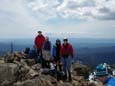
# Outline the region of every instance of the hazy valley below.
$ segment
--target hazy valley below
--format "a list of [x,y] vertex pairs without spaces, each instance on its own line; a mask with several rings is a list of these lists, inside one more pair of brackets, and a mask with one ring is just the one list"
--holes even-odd
[[[69,38],[69,42],[73,45],[75,54],[75,57],[76,61],[79,60],[84,64],[91,65],[89,66],[94,66],[100,63],[106,62],[107,63],[111,64],[115,64],[115,40],[113,39],[97,39],[81,38],[82,39],[78,38]],[[33,44],[34,44],[34,40],[32,39],[7,39],[5,40],[0,40],[0,54],[1,56],[7,54],[9,51],[10,53],[11,47],[11,42],[13,43],[13,47],[14,51],[22,51],[27,47],[32,48]],[[57,38],[50,38],[52,45],[55,43],[55,39]]]

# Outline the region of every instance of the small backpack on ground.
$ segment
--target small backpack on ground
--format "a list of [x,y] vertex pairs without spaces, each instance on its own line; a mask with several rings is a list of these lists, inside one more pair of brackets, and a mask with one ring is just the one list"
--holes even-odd
[[30,48],[25,48],[24,52],[25,54],[29,54]]

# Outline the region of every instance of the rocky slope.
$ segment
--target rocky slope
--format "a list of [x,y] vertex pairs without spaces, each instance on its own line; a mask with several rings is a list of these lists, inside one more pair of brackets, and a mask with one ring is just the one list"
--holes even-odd
[[89,73],[91,70],[90,68],[84,65],[80,64],[77,63],[72,65],[72,82],[68,82],[61,80],[57,81],[56,78],[49,73],[44,73],[45,69],[41,68],[41,65],[39,64],[35,64],[33,60],[31,63],[32,64],[27,64],[25,60],[26,56],[24,53],[20,52],[16,52],[12,54],[9,54],[5,56],[2,58],[0,58],[0,86],[104,86],[102,85],[101,84],[94,81],[91,82],[87,80]]

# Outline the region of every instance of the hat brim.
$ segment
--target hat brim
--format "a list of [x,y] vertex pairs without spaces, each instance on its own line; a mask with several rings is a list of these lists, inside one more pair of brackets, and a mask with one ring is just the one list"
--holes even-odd
[[107,76],[109,74],[97,74],[96,77],[100,77]]
[[63,41],[68,41],[68,39],[63,39]]

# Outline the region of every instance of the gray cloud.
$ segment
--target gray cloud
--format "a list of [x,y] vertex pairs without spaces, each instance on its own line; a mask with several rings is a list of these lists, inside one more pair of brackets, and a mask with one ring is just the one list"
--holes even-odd
[[[38,0],[34,0],[33,3],[35,4],[30,7],[30,8],[39,13],[41,12],[44,16],[44,13],[47,18],[48,16],[48,19],[58,16],[64,18],[68,18],[68,19],[72,18],[79,19],[84,19],[88,18],[88,19],[90,18],[91,19],[95,18],[93,19],[106,20],[114,20],[114,16],[113,15],[115,11],[114,8],[115,10],[115,3],[114,5],[115,1],[113,0],[61,0],[63,1],[59,0],[54,0],[56,1],[52,0],[51,1],[47,0],[39,0],[39,1],[40,2],[42,2],[42,3],[38,3],[38,2]],[[45,1],[45,5],[43,2],[43,1]],[[36,10],[33,9],[37,8],[36,9]]]
[[102,7],[98,9],[97,10],[98,13],[95,15],[92,14],[92,17],[96,19],[103,20],[115,20],[115,10],[113,10],[109,8],[105,7]]
[[[107,0],[109,1],[103,0],[58,0],[2,0],[0,4],[0,38],[5,38],[12,37],[16,38],[17,37],[23,37],[21,38],[28,37],[34,37],[34,36],[38,29],[42,29],[45,32],[50,32],[57,33],[59,36],[59,32],[63,32],[64,34],[69,32],[70,36],[74,33],[76,34],[72,36],[79,37],[92,37],[92,38],[96,37],[111,38],[115,38],[115,20],[115,9],[114,0]],[[93,22],[92,20],[90,21],[83,22],[80,20],[90,20],[88,19],[93,19]],[[50,21],[51,18],[54,21],[52,22],[46,22],[49,18],[49,20]],[[56,24],[58,23],[56,22],[60,23],[61,20],[61,24]],[[78,1],[80,1],[81,2],[76,2]],[[73,3],[75,2],[78,4]],[[67,5],[72,4],[69,6]],[[104,21],[99,21],[102,20]]]
[[103,13],[109,13],[110,11],[110,9],[106,7],[103,7],[97,10],[100,12]]
[[85,7],[94,7],[95,6],[95,2],[92,0],[91,1],[87,2],[89,1],[83,1],[79,3],[76,1],[68,1],[67,6],[68,8],[73,9],[80,7],[80,8]]
[[97,16],[92,15],[93,18],[100,20],[115,20],[115,12],[109,12],[111,13],[107,13],[102,16],[100,15],[95,15]]

